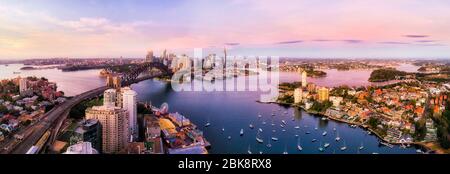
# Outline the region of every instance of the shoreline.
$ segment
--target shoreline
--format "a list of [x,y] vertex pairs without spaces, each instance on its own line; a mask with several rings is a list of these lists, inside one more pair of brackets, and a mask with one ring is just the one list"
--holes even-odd
[[387,143],[391,145],[413,145],[421,147],[420,148],[416,148],[416,149],[427,150],[423,152],[426,152],[432,151],[438,154],[444,154],[448,150],[438,147],[436,147],[436,143],[434,142],[413,142],[409,143],[391,142],[385,139],[374,130],[368,126],[361,123],[357,123],[332,117],[320,112],[310,111],[306,110],[303,106],[299,106],[291,103],[286,103],[273,101],[269,102],[263,102],[258,100],[257,102],[263,104],[276,104],[286,106],[288,106],[292,108],[299,108],[309,114],[316,115],[338,122],[348,124],[349,126],[354,125],[355,125],[370,132],[371,134],[369,135],[373,135],[377,137],[380,141],[380,143],[383,142]]

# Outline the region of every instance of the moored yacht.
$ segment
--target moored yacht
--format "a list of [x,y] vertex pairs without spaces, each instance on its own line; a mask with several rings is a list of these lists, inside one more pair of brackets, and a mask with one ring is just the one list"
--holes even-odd
[[300,138],[298,138],[297,147],[298,150],[300,151],[304,150],[303,149],[300,143]]
[[345,151],[347,148],[346,143],[345,145],[345,141],[342,143],[344,144],[340,149],[341,151]]
[[264,142],[263,139],[262,140],[259,136],[259,132],[258,132],[256,137],[256,141],[259,143],[263,143]]
[[322,148],[322,143],[320,143],[318,150],[321,152],[325,151],[324,150],[323,146]]
[[337,132],[335,140],[338,141],[340,141],[341,137],[340,139],[339,132]]
[[365,148],[363,142],[362,142],[359,148],[359,150],[363,150]]

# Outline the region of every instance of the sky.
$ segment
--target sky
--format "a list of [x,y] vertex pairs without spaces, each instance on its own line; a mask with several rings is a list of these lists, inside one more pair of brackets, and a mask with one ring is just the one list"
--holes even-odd
[[442,0],[304,0],[133,0],[0,0],[0,59],[11,59],[69,57],[87,58],[96,57],[144,57],[147,51],[152,50],[158,55],[166,48],[169,52],[192,55],[194,48],[203,48],[205,53],[221,53],[226,46],[229,55],[242,56],[269,56],[318,58],[450,58],[450,1]]

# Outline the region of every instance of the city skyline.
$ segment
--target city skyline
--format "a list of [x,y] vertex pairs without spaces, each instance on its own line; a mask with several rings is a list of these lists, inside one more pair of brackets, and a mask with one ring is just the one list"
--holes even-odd
[[369,58],[450,58],[450,54],[446,51],[449,47],[450,37],[446,32],[450,29],[448,9],[449,2],[438,0],[429,2],[400,0],[388,3],[371,0],[367,1],[286,1],[282,3],[275,1],[243,1],[239,0],[210,2],[198,0],[192,1],[95,1],[79,1],[75,0],[63,1],[46,0],[34,1],[13,1],[7,0],[0,2],[0,60],[9,59],[64,57],[145,57],[145,50],[154,50],[157,54],[165,49],[178,54],[191,54],[194,48],[204,48],[206,53],[220,53],[227,46],[229,56],[242,55],[296,57],[321,58],[356,58],[360,57]]

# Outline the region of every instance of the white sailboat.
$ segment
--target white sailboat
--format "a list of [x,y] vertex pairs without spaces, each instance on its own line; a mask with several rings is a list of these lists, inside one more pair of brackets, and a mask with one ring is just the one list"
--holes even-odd
[[323,153],[324,149],[322,146],[322,144],[321,141],[318,149],[321,153],[322,151]]
[[324,148],[328,148],[330,145],[330,143],[325,143],[324,146]]
[[205,127],[209,127],[211,124],[209,119],[208,117],[207,124],[206,122]]
[[250,124],[249,127],[251,129],[255,128],[254,127],[253,124]]
[[303,149],[300,143],[300,138],[298,138],[297,147],[298,150],[300,151],[304,150]]
[[274,141],[278,141],[278,139],[279,138],[275,137],[270,138]]
[[287,145],[285,145],[285,149],[283,153],[283,154],[287,155],[285,154],[288,154],[287,149]]
[[258,130],[259,132],[263,132],[262,128],[259,128]]
[[240,136],[243,136],[244,134],[244,130],[242,128],[240,131]]
[[248,154],[252,154],[250,147],[250,144],[248,147],[248,151],[247,152]]
[[268,141],[267,147],[270,148],[272,147],[270,139],[270,138],[269,136]]
[[340,139],[339,132],[337,132],[335,140],[338,141],[340,141],[341,137]]
[[327,131],[325,131],[321,134],[324,136],[326,136],[327,135]]
[[347,148],[345,141],[342,143],[344,144],[340,149],[341,151],[345,151]]
[[263,143],[264,142],[263,139],[262,140],[259,136],[259,132],[258,132],[256,137],[256,141],[259,143]]
[[363,150],[365,148],[363,142],[362,142],[359,148],[359,150]]

